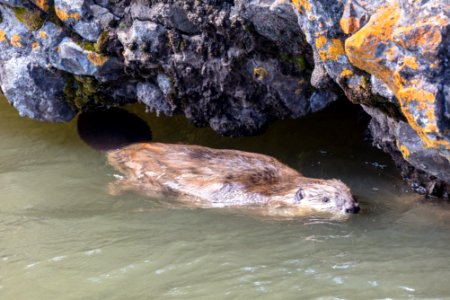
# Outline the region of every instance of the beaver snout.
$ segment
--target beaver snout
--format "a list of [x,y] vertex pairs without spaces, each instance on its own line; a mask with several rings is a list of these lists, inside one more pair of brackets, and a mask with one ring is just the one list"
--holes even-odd
[[359,212],[360,211],[360,207],[358,206],[354,206],[351,208],[349,208],[345,210],[345,213],[351,214],[355,214]]

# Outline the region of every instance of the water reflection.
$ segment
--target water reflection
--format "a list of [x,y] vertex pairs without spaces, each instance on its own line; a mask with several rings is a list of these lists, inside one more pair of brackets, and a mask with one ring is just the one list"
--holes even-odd
[[134,143],[151,141],[152,136],[151,131],[147,123],[135,115],[119,108],[111,108],[107,110],[87,112],[82,113],[78,116],[77,123],[78,134],[83,141],[94,149],[102,151],[117,149]]

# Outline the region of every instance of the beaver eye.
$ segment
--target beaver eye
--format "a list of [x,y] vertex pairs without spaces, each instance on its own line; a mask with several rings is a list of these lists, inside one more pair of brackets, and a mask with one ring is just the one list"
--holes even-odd
[[322,199],[322,202],[327,203],[331,200],[330,199],[326,197]]
[[302,189],[299,189],[296,194],[295,196],[295,200],[298,204],[304,197]]

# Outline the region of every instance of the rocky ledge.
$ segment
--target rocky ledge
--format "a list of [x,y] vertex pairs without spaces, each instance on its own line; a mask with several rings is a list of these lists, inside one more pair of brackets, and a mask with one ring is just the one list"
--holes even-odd
[[137,101],[144,103],[150,111],[170,115],[182,112],[196,126],[209,126],[221,134],[233,136],[258,133],[270,120],[277,118],[297,118],[324,108],[343,94],[353,103],[361,105],[372,118],[370,128],[375,145],[390,153],[415,191],[424,194],[449,197],[450,185],[450,6],[445,0],[416,1],[400,0],[291,0],[185,0],[0,0],[0,87],[6,97],[22,116],[45,121],[69,121],[80,111],[121,105]]

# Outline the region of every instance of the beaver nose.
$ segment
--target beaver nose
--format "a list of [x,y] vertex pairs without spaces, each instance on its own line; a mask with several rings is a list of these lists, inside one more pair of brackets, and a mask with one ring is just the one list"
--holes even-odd
[[359,212],[360,211],[360,207],[358,206],[354,206],[354,207],[346,209],[345,212],[346,213],[350,213],[355,214]]

